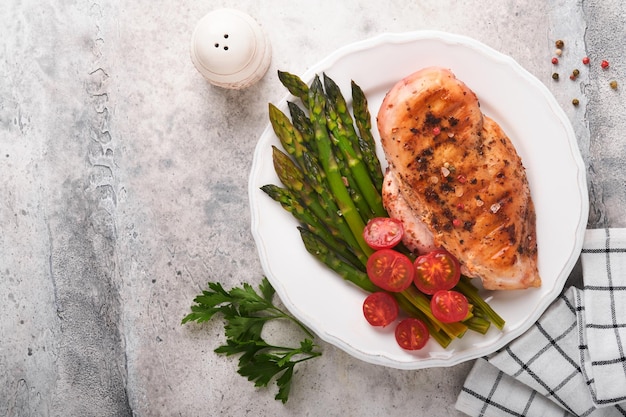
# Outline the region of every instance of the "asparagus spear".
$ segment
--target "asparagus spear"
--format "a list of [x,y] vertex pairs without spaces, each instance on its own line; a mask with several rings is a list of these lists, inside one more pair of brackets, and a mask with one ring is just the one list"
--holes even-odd
[[313,126],[310,120],[304,111],[296,104],[288,100],[288,106],[292,123],[295,129],[300,132],[305,146],[312,152],[316,152],[315,138]]
[[288,72],[278,70],[278,77],[281,82],[287,89],[290,93],[296,97],[300,98],[305,108],[309,108],[309,101],[308,96],[309,92],[309,88],[305,82],[304,82],[297,76]]
[[332,150],[337,162],[338,169],[341,174],[343,181],[347,188],[352,200],[364,223],[366,223],[372,216],[372,212],[367,202],[358,188],[352,172],[348,164],[340,150],[333,143]]
[[260,188],[273,199],[278,202],[297,219],[301,222],[306,225],[308,231],[322,240],[340,256],[349,262],[353,265],[359,265],[360,261],[346,246],[344,243],[337,240],[326,230],[324,226],[315,216],[312,212],[298,202],[297,199],[290,190],[269,184]]
[[[270,103],[268,107],[271,124],[283,147],[298,163],[308,182],[319,196],[319,202],[326,210],[328,215],[335,220],[333,222],[341,235],[343,240],[351,247],[364,266],[367,261],[367,256],[371,253],[371,249],[363,250],[363,246],[359,243],[353,232],[347,223],[345,218],[337,213],[342,213],[335,200],[331,192],[327,187],[326,173],[319,164],[318,160],[308,149],[305,145],[305,140],[301,132],[297,130],[286,115],[274,105]],[[315,141],[315,134],[312,140]]]
[[271,103],[269,103],[268,108],[270,122],[274,131],[286,152],[293,156],[301,167],[304,166],[304,162],[301,155],[306,151],[304,144],[304,139],[300,131],[295,128],[287,116],[279,109]]
[[316,159],[309,153],[307,152],[302,155],[308,182],[317,193],[321,204],[325,207],[330,217],[332,217],[336,226],[339,231],[342,238],[352,249],[359,258],[363,266],[366,265],[368,256],[372,253],[371,250],[364,252],[352,232],[341,212],[331,192],[327,187],[326,175]]
[[356,183],[355,184],[369,207],[373,216],[386,216],[387,214],[382,203],[382,198],[380,193],[372,182],[368,170],[360,156],[354,149],[352,144],[356,142],[356,134],[352,135],[347,127],[344,123],[336,107],[336,103],[329,99],[326,106],[326,115],[328,128],[331,132],[336,144],[340,151]]
[[[287,155],[275,147],[273,147],[273,157],[274,167],[277,174],[282,183],[302,201],[304,206],[309,209],[316,218],[329,232],[337,242],[336,244],[345,247],[346,243],[343,240],[343,235],[337,225],[344,224],[341,218],[337,217],[336,213],[329,210],[327,205],[322,205],[323,202],[313,188],[306,180],[303,173]],[[367,263],[367,258],[362,252],[358,251],[359,252],[343,257],[350,260],[353,265],[361,269]]]
[[482,298],[478,292],[478,289],[471,283],[470,279],[462,275],[460,280],[456,287],[456,289],[465,295],[474,307],[474,308],[479,310],[478,313],[479,314],[494,324],[498,329],[502,330],[505,324],[505,320]]
[[[313,125],[309,118],[302,109],[292,102],[288,102],[291,117],[294,128],[300,132],[305,146],[313,153],[317,152],[315,141],[315,135]],[[365,223],[369,217],[370,211],[366,201],[362,197],[360,193],[354,188],[356,183],[353,178],[348,166],[341,157],[341,153],[337,152],[333,152],[337,158],[337,162],[341,173],[344,178],[344,183],[346,183],[355,204]]]
[[363,252],[368,254],[373,252],[365,242],[362,235],[365,224],[359,214],[352,200],[340,174],[335,157],[332,153],[332,146],[326,125],[325,108],[325,99],[320,79],[316,75],[309,92],[309,101],[310,117],[313,124],[320,162],[326,174],[330,190],[335,197],[340,210],[354,236]]
[[336,256],[332,252],[326,242],[305,228],[299,226],[300,233],[306,249],[312,255],[346,280],[351,282],[367,292],[371,292],[382,291],[378,287],[373,284],[365,272],[358,270],[343,262]]
[[274,168],[281,182],[291,191],[297,194],[303,202],[322,222],[329,227],[333,226],[334,220],[329,214],[326,208],[322,207],[315,191],[305,179],[304,174],[288,155],[287,155],[274,146],[272,146]]
[[376,144],[371,132],[371,118],[366,97],[360,86],[351,80],[352,99],[353,111],[356,124],[360,134],[359,145],[363,159],[367,166],[373,182],[380,193],[382,189],[383,174],[380,162],[376,154]]
[[360,158],[360,151],[357,145],[357,133],[354,124],[353,118],[349,111],[347,102],[340,88],[331,77],[324,73],[323,75],[324,85],[327,97],[333,104],[340,118],[353,145],[355,151]]

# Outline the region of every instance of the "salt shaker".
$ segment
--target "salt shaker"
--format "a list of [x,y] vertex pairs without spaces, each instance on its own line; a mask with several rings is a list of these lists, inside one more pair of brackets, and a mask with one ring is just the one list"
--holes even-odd
[[240,89],[250,86],[262,78],[268,69],[271,59],[271,47],[266,34],[261,27],[251,16],[236,9],[223,8],[208,13],[197,24],[193,32],[191,42],[191,59],[197,70],[213,85],[231,89]]

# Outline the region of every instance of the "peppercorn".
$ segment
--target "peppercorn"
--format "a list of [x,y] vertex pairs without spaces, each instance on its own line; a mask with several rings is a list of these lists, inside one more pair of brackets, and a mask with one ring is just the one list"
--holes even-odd
[[562,55],[562,51],[561,49],[557,49],[556,48],[555,53],[557,56],[561,56]]
[[555,72],[555,73],[552,74],[552,78],[555,80],[558,80],[559,78],[559,74]]
[[575,99],[572,100],[572,104],[575,106],[578,106],[579,104],[579,100],[575,98]]
[[555,43],[556,48],[561,49],[563,49],[564,45],[564,41],[562,40],[557,40]]
[[615,90],[616,88],[617,90],[618,85],[617,81],[613,80],[610,83],[610,87]]
[[572,73],[576,78],[580,73],[581,72],[577,69],[574,69]]
[[605,69],[609,67],[609,62],[606,60],[602,60],[601,62],[601,66],[604,70]]
[[557,59],[559,58],[553,57],[551,61],[554,65],[558,64],[559,60]]
[[589,57],[585,56],[587,57],[585,57],[582,59],[582,63],[585,65],[588,65],[590,61]]

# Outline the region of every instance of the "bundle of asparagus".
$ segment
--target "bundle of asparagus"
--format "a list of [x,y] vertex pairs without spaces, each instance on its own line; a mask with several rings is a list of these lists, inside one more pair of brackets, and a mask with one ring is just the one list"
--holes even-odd
[[[307,251],[342,277],[368,292],[382,291],[370,281],[366,271],[367,259],[373,252],[363,238],[364,227],[371,218],[387,216],[381,197],[383,174],[380,162],[376,154],[376,144],[371,132],[371,118],[365,93],[355,82],[351,81],[352,113],[338,85],[327,75],[315,76],[310,86],[294,74],[278,71],[279,79],[292,95],[300,100],[300,106],[292,101],[288,101],[289,117],[270,102],[268,118],[284,150],[273,147],[273,159],[274,167],[283,187],[272,184],[264,185],[261,189],[295,217],[301,224],[298,228]],[[464,294],[473,306],[470,317],[462,322],[442,323],[432,315],[429,298],[414,287],[393,294],[404,312],[425,322],[433,339],[445,348],[455,338],[461,337],[469,328],[485,334],[492,323],[501,330],[505,322],[481,297],[469,279],[463,277],[455,289]]]

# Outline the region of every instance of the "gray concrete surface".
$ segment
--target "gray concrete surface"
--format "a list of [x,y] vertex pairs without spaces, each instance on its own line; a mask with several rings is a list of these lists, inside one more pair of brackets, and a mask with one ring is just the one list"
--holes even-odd
[[[403,371],[366,364],[321,341],[323,356],[298,370],[288,405],[274,401],[274,389],[258,389],[236,373],[236,361],[212,353],[223,340],[222,322],[181,326],[179,322],[207,281],[220,281],[227,287],[247,282],[257,285],[263,274],[251,234],[246,185],[256,141],[267,123],[266,106],[284,96],[275,74],[277,69],[300,73],[342,45],[381,33],[435,29],[471,36],[512,57],[549,87],[572,120],[588,168],[591,204],[590,227],[626,227],[624,155],[626,120],[623,116],[626,62],[623,45],[626,7],[622,2],[591,0],[503,1],[403,0],[384,5],[378,1],[261,2],[257,1],[72,1],[4,0],[0,6],[0,277],[0,416],[360,416],[455,415],[454,402],[471,362],[450,368]],[[204,14],[218,7],[236,7],[255,17],[266,28],[275,53],[267,77],[243,92],[223,90],[207,84],[191,65],[188,46],[193,27]],[[566,41],[561,74],[580,65],[582,75],[576,82],[551,80],[554,42],[558,37]],[[577,62],[586,54],[595,62],[586,69]],[[609,59],[610,70],[600,70],[597,60]],[[616,91],[609,87],[610,78],[621,83]],[[571,105],[573,97],[581,100],[578,108]]]

